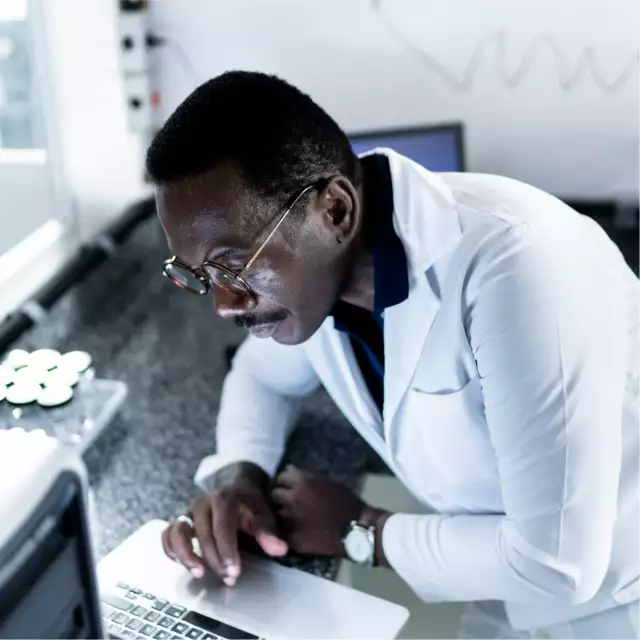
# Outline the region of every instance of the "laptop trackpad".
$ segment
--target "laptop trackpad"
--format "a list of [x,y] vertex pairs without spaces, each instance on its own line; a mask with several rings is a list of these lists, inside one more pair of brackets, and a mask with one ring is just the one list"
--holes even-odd
[[277,618],[298,593],[300,589],[296,586],[295,573],[279,571],[277,565],[262,561],[255,561],[245,556],[243,560],[243,570],[236,586],[231,588],[225,586],[218,576],[209,571],[203,580],[190,579],[185,586],[191,597],[195,597],[199,603],[193,607],[203,611],[210,605],[216,608],[223,607],[263,622]]

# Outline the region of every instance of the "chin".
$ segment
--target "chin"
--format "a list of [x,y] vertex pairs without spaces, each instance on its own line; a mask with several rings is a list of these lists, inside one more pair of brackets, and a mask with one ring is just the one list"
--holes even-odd
[[304,326],[297,322],[292,317],[281,325],[271,338],[283,345],[292,346],[304,343],[313,336],[323,323],[324,319],[318,324],[312,327]]

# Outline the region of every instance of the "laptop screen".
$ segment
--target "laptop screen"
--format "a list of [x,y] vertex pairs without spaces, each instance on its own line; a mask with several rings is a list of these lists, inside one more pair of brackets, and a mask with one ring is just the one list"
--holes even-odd
[[429,170],[441,172],[456,172],[465,171],[463,135],[462,124],[452,124],[435,127],[431,127],[393,131],[383,131],[350,135],[350,140],[355,153],[360,154],[377,147],[388,147],[420,164]]
[[82,487],[77,475],[65,471],[59,477],[49,493],[19,532],[0,551],[0,638],[100,638],[102,631]]

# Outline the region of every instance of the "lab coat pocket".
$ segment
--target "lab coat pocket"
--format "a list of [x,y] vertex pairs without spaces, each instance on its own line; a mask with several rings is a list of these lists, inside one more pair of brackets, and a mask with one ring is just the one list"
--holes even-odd
[[466,496],[462,503],[470,505],[485,501],[481,496],[473,496],[474,491],[486,492],[487,485],[493,486],[498,480],[497,466],[485,419],[482,392],[479,380],[474,378],[462,388],[453,392],[429,392],[421,387],[419,381],[415,381],[405,401],[405,420],[409,431],[408,442],[413,443],[409,448],[405,446],[402,454],[404,466],[420,467],[431,492],[436,491],[446,497],[450,496],[453,503],[461,504],[460,495]]

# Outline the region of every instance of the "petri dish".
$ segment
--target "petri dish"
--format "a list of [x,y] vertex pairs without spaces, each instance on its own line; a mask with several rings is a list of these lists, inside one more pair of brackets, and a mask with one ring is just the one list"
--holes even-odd
[[4,364],[14,369],[18,369],[26,365],[29,359],[30,355],[27,351],[19,349],[15,349],[10,351],[3,363]]
[[35,383],[22,382],[18,384],[14,384],[6,389],[6,399],[9,403],[19,405],[29,404],[35,401],[42,390],[39,384]]
[[73,397],[73,391],[70,386],[58,385],[53,386],[48,386],[42,389],[37,397],[37,401],[40,406],[49,408],[52,407],[56,407],[66,403]]
[[28,364],[30,366],[34,366],[39,368],[50,369],[54,368],[61,356],[60,352],[52,349],[40,349],[31,353],[29,357]]
[[39,381],[46,386],[59,386],[72,387],[78,383],[80,379],[80,374],[75,370],[68,368],[62,368],[58,367],[46,373],[46,377],[42,380]]
[[5,386],[7,386],[13,382],[15,375],[15,370],[10,366],[6,364],[0,364],[0,389]]
[[90,367],[92,363],[92,358],[89,353],[82,351],[71,351],[61,356],[57,365],[59,369],[66,369],[82,373]]

